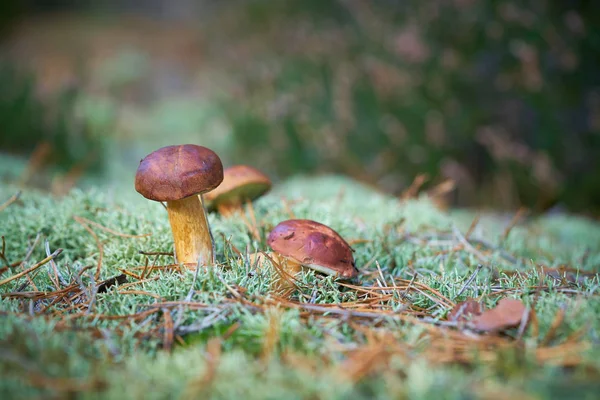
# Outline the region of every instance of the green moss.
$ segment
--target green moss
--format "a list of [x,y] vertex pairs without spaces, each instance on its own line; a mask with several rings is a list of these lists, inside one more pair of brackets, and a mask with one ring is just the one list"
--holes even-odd
[[[567,376],[559,367],[540,367],[531,361],[531,353],[550,329],[557,311],[564,307],[567,316],[551,343],[560,343],[576,332],[583,332],[583,339],[595,343],[600,331],[600,302],[597,295],[599,283],[596,277],[564,293],[548,277],[543,282],[550,287],[538,295],[534,305],[540,331],[535,337],[530,329],[525,335],[525,355],[508,352],[495,363],[476,363],[471,369],[457,366],[434,367],[421,356],[431,345],[422,328],[390,318],[380,322],[377,329],[388,332],[407,348],[407,358],[392,358],[384,369],[355,383],[343,378],[345,351],[367,343],[367,339],[344,318],[315,318],[274,303],[266,306],[272,271],[247,265],[234,250],[266,250],[264,237],[275,224],[293,215],[326,223],[354,244],[357,265],[362,268],[362,285],[376,285],[372,274],[379,264],[386,281],[396,278],[410,279],[416,270],[415,280],[454,300],[491,293],[492,285],[502,285],[531,306],[536,295],[527,287],[538,285],[541,278],[531,269],[534,264],[561,265],[597,272],[600,258],[600,225],[572,216],[534,218],[515,227],[505,241],[501,235],[510,217],[485,215],[470,239],[483,239],[495,247],[487,256],[488,262],[469,288],[457,298],[457,294],[480,261],[472,252],[456,250],[445,256],[438,252],[453,247],[431,235],[449,235],[455,225],[465,232],[474,215],[464,212],[445,213],[435,208],[426,198],[403,202],[342,177],[330,176],[315,178],[296,178],[280,184],[253,205],[260,237],[253,236],[242,218],[209,217],[213,230],[219,267],[179,273],[166,270],[153,271],[146,282],[122,289],[114,285],[96,296],[93,315],[125,316],[146,310],[158,302],[189,300],[206,305],[202,308],[170,307],[170,315],[177,324],[185,344],[176,343],[171,354],[163,350],[165,309],[140,319],[120,320],[72,317],[67,304],[57,303],[51,310],[63,311],[61,323],[57,315],[39,312],[48,303],[3,297],[0,304],[1,397],[64,396],[75,391],[85,398],[196,398],[209,395],[215,398],[427,398],[462,398],[497,393],[528,393],[551,397],[566,392],[582,397],[599,389],[587,370],[575,368]],[[98,283],[93,277],[100,253],[95,239],[74,217],[84,218],[125,235],[152,234],[148,237],[126,238],[90,225],[103,247],[100,280],[116,276],[124,269],[140,274],[145,263],[164,265],[172,263],[170,256],[143,256],[138,251],[172,251],[171,235],[165,209],[132,193],[103,188],[73,191],[65,198],[53,198],[44,193],[26,190],[19,201],[0,212],[0,233],[6,239],[6,259],[11,263],[22,260],[39,233],[26,267],[46,257],[44,244],[47,240],[50,250],[65,249],[55,263],[64,279],[71,282],[86,266],[94,267],[81,273],[81,282],[88,290]],[[302,274],[294,300],[324,304],[357,301],[362,294],[340,286],[331,278],[309,272]],[[415,307],[432,308],[432,316],[442,316],[447,311],[421,292],[407,294]],[[39,291],[55,291],[47,264],[30,276]],[[0,286],[0,293],[34,290],[25,277]],[[222,355],[216,360],[210,358],[204,347],[214,337],[222,337]],[[525,270],[524,278],[511,277],[494,283],[491,270]],[[600,368],[597,345],[587,353],[591,368]],[[265,342],[270,330],[277,339],[269,356],[264,356]],[[405,299],[398,295],[382,304],[400,311]],[[0,185],[1,202],[17,191],[16,187]],[[234,293],[243,290],[247,303],[235,302]],[[512,264],[502,256],[501,250],[520,260]],[[297,363],[289,362],[291,353],[303,358]],[[499,296],[488,296],[486,303],[493,305]],[[79,387],[58,378],[74,379]]]

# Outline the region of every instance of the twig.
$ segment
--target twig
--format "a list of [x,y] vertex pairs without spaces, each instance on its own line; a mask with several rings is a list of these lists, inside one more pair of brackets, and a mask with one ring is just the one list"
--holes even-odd
[[[24,259],[19,265],[19,267],[22,267],[31,257],[35,248],[36,247],[40,237],[40,232],[38,232],[34,241],[30,246],[27,251],[26,255]],[[33,286],[34,290],[38,290],[34,283],[32,279],[27,275],[27,280],[29,281],[24,283],[16,290],[18,291],[22,291],[30,284]]]
[[[377,269],[381,278],[381,282],[382,282],[381,284],[377,278],[377,282],[378,282],[380,287],[388,286],[387,282],[386,282],[379,263],[378,261],[375,261],[375,263],[377,267]],[[385,291],[383,291],[384,294],[389,294]]]
[[200,265],[200,261],[198,261],[196,269],[194,273],[193,280],[190,289],[187,294],[184,300],[184,301],[191,302],[193,295],[195,291],[194,289],[197,279],[201,267]]
[[241,325],[239,321],[233,324],[221,335],[221,339],[223,340],[227,340]]
[[55,258],[64,250],[60,248],[55,251],[49,256],[44,259],[28,269],[17,274],[13,276],[0,281],[0,286],[10,282],[23,276],[34,271],[40,267],[44,265]]
[[173,348],[174,334],[174,325],[170,310],[167,308],[163,309],[164,327],[163,350],[169,351]]
[[0,212],[7,208],[9,206],[20,198],[22,192],[19,190],[7,200],[2,204],[0,206]]
[[90,281],[90,290],[89,288],[90,297],[88,303],[88,308],[86,312],[88,314],[90,314],[93,310],[95,306],[97,295],[98,287],[95,282],[93,275],[89,275]]
[[[190,288],[186,296],[183,301],[188,303],[191,302],[193,296],[195,292],[194,288],[196,283],[199,272],[201,267],[199,259],[194,273],[193,280]],[[178,308],[176,314],[176,319],[173,325],[174,333],[181,324],[183,320],[183,303]]]
[[137,295],[143,295],[147,296],[152,297],[160,301],[162,301],[162,297],[160,295],[153,293],[141,290],[124,290],[116,292],[122,295],[126,295],[130,294]]
[[91,234],[96,242],[99,252],[99,254],[95,276],[95,279],[98,280],[100,276],[101,269],[103,257],[103,252],[104,252],[102,243],[96,234],[89,226],[86,221],[90,221],[83,218],[77,216],[73,216],[73,219],[77,222],[87,231]]
[[252,231],[257,241],[260,242],[260,235],[258,222],[257,222],[252,201],[248,200],[246,202],[246,208],[248,211],[250,215],[251,224],[252,228]]
[[455,298],[457,298],[462,294],[475,278],[479,272],[480,272],[483,267],[483,265],[482,264],[478,264],[475,270],[468,279],[456,295]]
[[12,265],[11,264],[6,257],[6,252],[5,254],[6,248],[6,244],[5,237],[3,234],[1,237],[2,245],[2,247],[0,253],[0,259],[5,263],[6,267],[7,268],[1,269],[0,268],[0,273],[5,272],[3,271],[12,267]]
[[314,304],[316,301],[316,296],[318,292],[316,287],[315,287],[312,292],[311,296],[310,297],[309,303]]
[[138,254],[150,256],[156,255],[154,256],[161,256],[161,255],[174,257],[174,256],[173,252],[169,252],[153,251],[140,251],[142,250],[138,251]]
[[[119,283],[119,290],[123,290],[130,287],[138,285],[142,285],[145,283],[156,281],[160,279],[160,277],[158,276],[154,276],[156,277],[136,281],[134,282],[126,282],[128,281],[120,282],[116,282]],[[126,278],[126,275],[123,274],[118,276]]]
[[[143,280],[148,272],[148,265],[149,267],[148,260],[149,262],[148,257],[146,257],[146,261],[144,267],[140,275],[141,280],[142,278]],[[153,265],[156,265],[156,263],[158,256],[155,256],[153,263]]]
[[225,287],[235,298],[239,298],[241,299],[242,297],[239,292],[237,292],[234,288],[227,284],[223,278],[221,277],[219,272],[215,271],[215,275],[219,280]]
[[[56,276],[57,276],[58,280],[62,286],[68,286],[69,284],[63,276],[60,271],[57,267],[55,262],[52,259],[50,262],[52,266]],[[48,256],[51,254],[49,242],[45,240],[45,247],[46,255]]]
[[420,174],[415,177],[413,181],[409,186],[409,187],[405,189],[401,195],[399,196],[400,200],[406,200],[412,198],[416,198],[420,190],[423,185],[429,178],[427,174]]
[[488,262],[487,258],[480,252],[472,246],[469,242],[461,233],[456,226],[453,226],[453,232],[460,242],[464,245],[465,249],[473,254],[478,258],[484,263]]
[[480,214],[477,214],[474,218],[469,228],[464,236],[468,240],[473,231],[474,231],[480,220]]
[[346,309],[338,307],[339,308],[328,307],[312,304],[302,303],[286,302],[285,305],[291,308],[304,309],[308,311],[314,311],[326,314],[328,313],[333,314],[341,315],[345,317],[379,318],[383,318],[387,317],[392,318],[401,318],[399,314],[388,312],[379,312],[358,311]]
[[218,309],[202,319],[197,323],[192,324],[184,326],[177,327],[175,331],[178,335],[182,335],[192,333],[199,332],[209,327],[214,325],[221,320],[225,319],[227,313],[226,312],[231,310],[229,304],[227,307]]
[[[485,247],[488,251],[498,252],[500,256],[510,263],[517,263],[519,259],[510,254],[505,250],[496,246],[489,242],[483,239],[477,238],[469,238],[469,243],[472,245],[479,245]],[[414,238],[422,241],[420,244],[429,240],[454,240],[457,238],[455,236],[445,233],[438,234],[431,234],[425,235],[421,237],[413,236],[409,234],[405,234],[402,238],[404,240],[408,240]]]
[[521,340],[529,324],[529,318],[531,311],[530,307],[526,307],[521,319],[517,333],[516,340]]
[[520,207],[513,217],[505,229],[501,237],[501,242],[504,242],[508,237],[511,231],[518,223],[521,219],[524,214],[526,213],[527,209],[523,207]]
[[2,293],[1,292],[0,297],[5,298],[38,298],[44,295],[45,294],[44,292],[36,291],[30,291],[28,292],[16,292]]
[[94,266],[85,266],[75,275],[75,279],[79,286],[81,292],[77,293],[75,297],[70,297],[72,302],[76,297],[80,297],[84,293],[88,300],[88,307],[86,313],[87,314],[91,313],[92,300],[95,296],[97,289],[93,281],[92,284],[93,289],[88,289],[84,284],[82,278],[83,273],[90,269]]
[[[409,292],[411,288],[412,288],[417,276],[417,274],[413,274],[413,275],[408,285],[404,291],[400,294],[400,298],[405,301],[408,305],[412,304],[412,300]],[[393,285],[394,283],[394,287],[396,287],[396,283],[394,279]]]
[[548,345],[554,337],[558,329],[563,323],[566,311],[563,305],[558,311],[555,316],[548,331],[546,335],[542,340],[539,345],[540,347]]
[[[121,274],[105,280],[101,282],[97,285],[97,293],[103,293],[107,292],[109,288],[115,285],[122,285],[126,283],[127,283],[127,277],[125,274]],[[123,287],[124,286],[119,287],[122,289]],[[134,282],[134,283],[138,283],[139,281],[138,282]]]
[[134,273],[122,268],[119,268],[119,271],[126,275],[130,276],[138,280],[144,279],[142,277]]

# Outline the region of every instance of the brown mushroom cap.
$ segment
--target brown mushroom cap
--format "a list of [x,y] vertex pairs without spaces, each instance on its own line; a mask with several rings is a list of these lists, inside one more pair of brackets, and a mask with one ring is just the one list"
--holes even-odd
[[355,266],[351,247],[337,232],[325,225],[309,220],[301,220],[289,220],[282,222],[275,227],[268,236],[267,242],[270,247],[281,255],[291,258],[303,265],[329,275],[336,275],[346,278],[354,278],[359,273]]
[[135,183],[135,189],[146,198],[157,201],[174,201],[209,191],[218,186],[223,181],[223,168],[220,158],[212,150],[198,145],[187,144],[185,145],[167,146],[152,152],[141,161],[136,174]]
[[248,200],[253,200],[261,196],[270,190],[272,184],[269,178],[261,172],[251,167],[244,165],[238,165],[229,167],[224,170],[222,183],[215,189],[205,195],[208,209],[213,209],[222,204],[226,205],[231,204],[240,204]]

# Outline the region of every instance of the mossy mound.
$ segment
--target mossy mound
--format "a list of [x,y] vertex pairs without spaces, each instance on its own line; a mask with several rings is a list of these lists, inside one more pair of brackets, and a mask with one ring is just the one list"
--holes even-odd
[[[482,215],[478,224],[469,230],[474,214],[464,211],[442,212],[425,198],[402,201],[343,178],[330,176],[318,178],[297,178],[276,186],[272,192],[234,219],[210,214],[219,266],[191,271],[173,266],[171,237],[166,213],[162,206],[130,193],[105,189],[76,190],[59,199],[29,189],[0,212],[0,233],[4,238],[1,281],[35,265],[60,247],[62,254],[29,274],[1,285],[0,317],[0,392],[3,398],[41,396],[111,398],[382,398],[443,398],[577,395],[581,398],[598,393],[600,310],[598,273],[600,269],[600,225],[583,219],[564,215],[525,219],[506,232],[512,216]],[[345,283],[306,270],[299,278],[295,289],[282,294],[271,291],[273,272],[269,265],[251,265],[245,254],[266,249],[265,237],[275,224],[291,217],[312,219],[333,227],[354,246],[356,264],[362,270],[358,282]],[[444,320],[452,305],[473,296],[491,307],[504,297],[520,298],[531,310],[528,328],[521,332],[517,328],[486,334],[465,330]],[[0,185],[1,202],[17,192],[16,186]],[[558,277],[549,271],[564,271]]]

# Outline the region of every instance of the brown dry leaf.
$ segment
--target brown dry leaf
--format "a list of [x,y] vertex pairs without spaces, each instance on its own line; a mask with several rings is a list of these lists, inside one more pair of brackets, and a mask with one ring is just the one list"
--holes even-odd
[[471,321],[472,328],[476,330],[488,332],[496,332],[508,328],[518,326],[523,318],[523,316],[526,312],[526,307],[520,300],[505,298],[500,300],[495,308],[488,310],[477,316]]
[[476,301],[475,299],[469,298],[463,302],[457,303],[448,314],[447,319],[454,322],[461,322],[466,321],[470,319],[475,316],[478,316],[483,313],[484,309],[483,305]]

